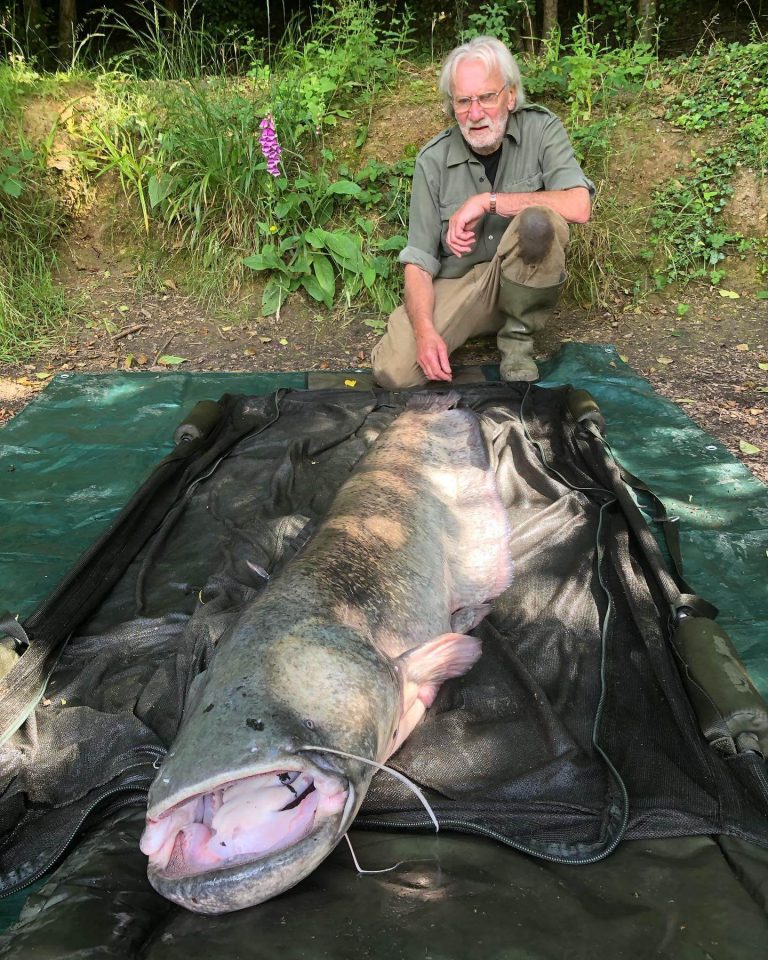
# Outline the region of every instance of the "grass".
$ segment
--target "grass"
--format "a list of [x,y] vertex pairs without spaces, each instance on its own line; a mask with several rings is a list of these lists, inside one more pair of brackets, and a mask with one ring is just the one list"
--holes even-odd
[[62,290],[54,282],[51,271],[55,260],[55,248],[67,221],[66,210],[56,197],[47,179],[46,160],[50,138],[39,145],[30,145],[24,134],[22,120],[22,99],[35,89],[35,75],[18,61],[0,66],[0,363],[15,363],[31,358],[37,350],[58,335],[71,310],[71,305]]
[[[69,74],[39,76],[16,55],[0,66],[0,354],[5,363],[28,356],[57,330],[71,309],[50,278],[56,247],[67,222],[67,208],[53,195],[45,163],[47,145],[28,146],[21,121],[24,98],[41,92],[59,99],[74,75],[93,88],[66,127],[78,171],[98,189],[108,174],[118,175],[126,200],[118,216],[133,225],[141,288],[156,289],[171,275],[185,290],[219,306],[239,300],[256,279],[264,313],[272,312],[297,289],[316,301],[322,314],[338,318],[360,309],[385,313],[401,295],[396,253],[406,229],[413,147],[427,138],[407,125],[408,110],[437,100],[429,68],[410,69],[402,57],[413,54],[408,24],[381,24],[370,0],[347,0],[324,8],[307,31],[289,30],[280,47],[265,53],[251,38],[232,38],[225,46],[184,16],[166,33],[158,11],[142,4],[147,21],[138,29],[120,16],[111,25],[127,41],[120,55],[107,62],[102,51],[90,73],[85,72],[86,44]],[[765,43],[720,49],[662,68],[648,44],[610,49],[595,42],[587,21],[581,21],[570,39],[555,37],[522,68],[533,100],[550,104],[564,119],[578,155],[598,188],[592,221],[573,231],[568,290],[578,303],[604,304],[618,292],[653,286],[659,277],[686,279],[725,269],[722,260],[739,241],[720,228],[718,221],[735,161],[765,167],[767,101],[753,75],[768,63]],[[711,157],[696,181],[671,181],[655,193],[655,209],[627,200],[609,162],[618,139],[632,136],[635,116],[661,103],[660,78],[666,83],[668,119],[687,135],[727,121],[729,155]],[[405,123],[388,131],[404,156],[394,164],[360,160],[372,124],[383,101],[400,110]],[[270,113],[282,147],[278,176],[270,175],[260,146],[261,122]],[[707,184],[712,180],[723,185],[715,198]],[[648,248],[656,252],[649,269]]]

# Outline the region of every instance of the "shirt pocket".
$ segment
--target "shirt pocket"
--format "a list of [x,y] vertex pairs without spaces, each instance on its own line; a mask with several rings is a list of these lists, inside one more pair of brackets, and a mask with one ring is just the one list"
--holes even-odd
[[510,183],[505,180],[500,184],[496,184],[496,191],[502,193],[520,193],[535,192],[544,189],[544,179],[542,173],[539,171],[529,176]]
[[451,198],[449,197],[439,202],[440,218],[444,226],[450,218],[462,205],[471,196],[467,194],[460,197]]

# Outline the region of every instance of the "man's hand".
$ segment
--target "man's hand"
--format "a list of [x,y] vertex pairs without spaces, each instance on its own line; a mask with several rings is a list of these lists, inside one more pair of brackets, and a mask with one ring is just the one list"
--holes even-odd
[[416,334],[417,362],[427,379],[449,381],[453,378],[447,348],[444,339],[433,329]]
[[452,215],[448,222],[448,228],[446,238],[446,243],[454,254],[459,257],[471,251],[476,241],[474,229],[479,221],[487,212],[488,194],[479,194],[471,197]]

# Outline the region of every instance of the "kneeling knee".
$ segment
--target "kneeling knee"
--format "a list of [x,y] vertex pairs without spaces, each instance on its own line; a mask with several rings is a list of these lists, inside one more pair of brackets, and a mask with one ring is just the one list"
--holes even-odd
[[559,216],[542,206],[533,206],[525,209],[516,218],[516,223],[519,240],[519,254],[525,265],[534,265],[542,263],[551,251],[556,235],[554,217]]

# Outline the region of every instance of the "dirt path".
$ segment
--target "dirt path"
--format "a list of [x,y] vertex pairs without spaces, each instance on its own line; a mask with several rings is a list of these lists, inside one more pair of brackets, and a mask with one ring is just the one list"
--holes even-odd
[[[67,284],[86,298],[85,325],[70,328],[64,341],[40,354],[33,365],[0,371],[0,422],[15,414],[57,371],[106,372],[116,369],[258,371],[341,369],[368,366],[377,335],[359,315],[333,322],[296,297],[277,318],[237,321],[209,313],[170,285],[160,293],[137,295],[132,275],[118,263],[103,261],[97,266],[74,268]],[[539,341],[540,355],[549,355],[564,340],[613,344],[620,355],[662,395],[680,404],[692,419],[720,441],[760,479],[768,484],[768,368],[768,328],[768,304],[745,291],[738,299],[725,299],[716,291],[688,290],[685,297],[693,305],[683,318],[675,315],[675,303],[659,299],[636,306],[629,301],[616,303],[613,309],[595,313],[564,307]],[[498,360],[492,339],[469,345],[457,356],[462,363]]]

